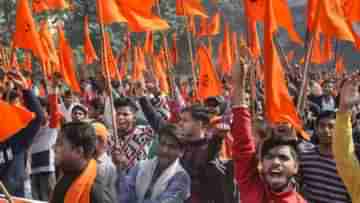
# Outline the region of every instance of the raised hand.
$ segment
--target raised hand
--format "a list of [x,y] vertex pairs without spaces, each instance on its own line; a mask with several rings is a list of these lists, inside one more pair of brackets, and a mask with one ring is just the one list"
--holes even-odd
[[340,102],[339,111],[342,112],[351,112],[353,106],[359,104],[360,104],[360,96],[359,91],[360,81],[360,77],[358,76],[356,76],[346,81],[341,90],[340,95]]

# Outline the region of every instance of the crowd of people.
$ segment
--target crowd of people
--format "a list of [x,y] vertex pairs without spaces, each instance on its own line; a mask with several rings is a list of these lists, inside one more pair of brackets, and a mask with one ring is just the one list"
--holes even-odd
[[[110,88],[103,78],[92,78],[82,81],[82,94],[77,94],[65,88],[60,78],[55,77],[41,82],[31,82],[26,74],[13,70],[0,69],[0,97],[10,104],[24,107],[35,114],[34,119],[24,128],[0,143],[0,178],[11,195],[55,203],[105,203],[109,202],[130,203],[236,203],[293,203],[297,202],[322,203],[346,203],[359,201],[360,168],[357,147],[360,142],[360,116],[359,77],[357,72],[337,76],[331,72],[311,73],[306,92],[303,112],[299,112],[303,120],[303,128],[312,137],[308,141],[298,136],[289,123],[268,123],[264,117],[262,80],[257,81],[254,95],[252,95],[248,73],[252,66],[243,62],[235,67],[232,76],[224,79],[224,95],[212,96],[199,102],[187,81],[178,81],[172,85],[173,95],[165,95],[160,92],[156,81],[133,82],[129,80],[113,81]],[[302,79],[300,68],[287,74],[288,89],[295,102],[298,98]]]

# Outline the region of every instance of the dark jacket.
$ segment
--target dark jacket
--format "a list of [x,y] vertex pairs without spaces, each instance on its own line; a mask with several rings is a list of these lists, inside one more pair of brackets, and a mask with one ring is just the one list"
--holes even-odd
[[35,113],[35,118],[30,122],[28,126],[20,131],[15,135],[10,138],[4,142],[0,143],[0,179],[4,184],[11,194],[20,197],[24,197],[25,166],[26,160],[26,154],[35,136],[39,130],[42,122],[45,119],[39,102],[35,95],[29,90],[24,90],[23,95],[24,103],[28,110]]
[[[233,181],[233,170],[231,162],[224,164],[225,170],[225,174],[217,168],[216,164],[214,163],[220,144],[223,140],[210,139],[212,140],[204,140],[189,144],[186,145],[185,153],[181,160],[182,165],[189,174],[191,178],[191,198],[185,202],[194,203],[230,203],[235,202],[236,198],[234,194],[235,188]],[[147,120],[154,130],[157,131],[167,122],[161,116],[153,107],[148,99],[142,96],[139,101],[139,102]]]

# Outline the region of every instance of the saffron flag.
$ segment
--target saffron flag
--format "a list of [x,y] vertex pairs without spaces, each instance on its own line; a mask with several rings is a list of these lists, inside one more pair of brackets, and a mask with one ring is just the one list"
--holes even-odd
[[73,52],[71,47],[67,41],[65,37],[65,33],[61,27],[58,27],[59,41],[59,48],[58,46],[59,51],[60,71],[60,73],[62,76],[67,85],[75,92],[80,93],[81,91],[80,86],[77,80],[75,70],[75,65],[73,57]]
[[145,33],[147,34],[146,35],[144,45],[144,52],[149,55],[152,55],[154,52],[153,34],[153,32],[149,31]]
[[[272,29],[277,30],[279,26],[287,30],[289,36],[292,41],[299,44],[302,44],[302,40],[298,33],[297,33],[294,25],[292,16],[291,11],[286,0],[273,0],[272,4],[273,16],[274,22],[274,26],[272,26]],[[245,2],[245,13],[247,17],[249,20],[262,21],[266,20],[263,15],[264,11],[265,0],[261,0],[256,1],[250,0],[244,0]]]
[[221,44],[221,51],[219,56],[220,56],[219,60],[224,74],[230,74],[231,72],[231,68],[233,64],[233,53],[231,44],[231,40],[229,24],[227,23],[226,22],[224,29],[224,38],[222,43]]
[[13,44],[14,48],[19,48],[28,49],[32,51],[34,55],[38,57],[41,61],[45,61],[45,56],[40,40],[39,34],[36,30],[36,28],[35,23],[30,10],[28,0],[19,0],[18,2],[17,0],[16,21],[16,25],[15,32],[13,36]]
[[89,65],[87,64],[92,64],[94,61],[98,59],[96,52],[91,41],[89,30],[89,27],[88,16],[85,16],[84,19],[84,64]]
[[343,56],[339,56],[336,62],[336,74],[338,75],[342,75],[344,72],[345,71],[344,58]]
[[249,47],[251,54],[254,58],[259,58],[261,55],[261,48],[258,35],[256,24],[256,22],[257,21],[249,19],[251,20],[248,20],[248,24],[249,36]]
[[360,22],[360,1],[356,0],[344,0],[344,8],[346,17],[352,22]]
[[117,63],[114,56],[110,40],[108,33],[105,33],[103,41],[104,41],[104,59],[103,70],[106,75],[108,70],[109,72],[110,78],[120,80],[120,77],[119,72],[117,67]]
[[34,12],[36,13],[40,13],[45,11],[52,10],[61,9],[59,10],[67,9],[69,8],[69,4],[65,1],[67,0],[32,0],[32,7]]
[[33,113],[29,111],[24,108],[12,105],[9,104],[1,100],[0,101],[0,111],[2,116],[0,118],[1,127],[0,128],[0,142],[4,142],[5,141],[27,126],[34,118],[35,117]]
[[202,18],[201,21],[200,30],[197,34],[198,37],[209,36],[214,36],[220,33],[220,27],[221,17],[219,12],[218,12],[208,20],[208,18]]
[[344,11],[341,5],[341,1],[337,0],[322,0],[318,2],[318,18],[315,24],[320,31],[327,36],[336,38],[340,40],[344,40],[348,41],[355,42],[355,37],[353,34],[345,17]]
[[199,82],[197,92],[198,90],[197,95],[199,99],[203,100],[211,96],[217,96],[221,95],[222,91],[222,85],[212,64],[210,56],[206,47],[202,45],[198,48],[197,53],[198,59],[200,67],[199,76]]
[[97,5],[98,17],[100,23],[105,24],[111,24],[116,22],[119,23],[123,23],[127,22],[127,20],[123,15],[120,10],[116,2],[116,0],[96,0]]
[[264,28],[264,60],[265,68],[264,72],[265,88],[265,108],[266,110],[265,115],[269,122],[274,123],[280,123],[287,122],[291,124],[296,129],[303,132],[302,129],[302,122],[300,118],[297,113],[296,109],[290,96],[285,81],[285,76],[282,65],[279,58],[276,47],[273,42],[274,26],[276,26],[274,21],[275,21],[273,13],[272,4],[273,0],[266,0],[266,4]]
[[209,17],[208,16],[206,13],[206,11],[202,4],[201,0],[176,0],[176,14],[179,16],[199,16],[205,18]]
[[153,7],[155,6],[156,0],[117,0],[118,7],[123,15],[126,19],[129,27],[132,32],[140,32],[160,30],[165,30],[170,28],[169,24],[158,16],[153,13]]
[[156,78],[159,82],[159,87],[161,91],[167,94],[171,93],[170,92],[170,88],[168,82],[167,73],[166,75],[165,69],[162,62],[160,57],[156,56],[154,58],[154,74]]

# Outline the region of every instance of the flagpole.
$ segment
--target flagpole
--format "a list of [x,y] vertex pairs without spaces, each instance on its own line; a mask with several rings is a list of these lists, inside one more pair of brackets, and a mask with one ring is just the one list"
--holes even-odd
[[193,58],[193,47],[192,43],[190,30],[188,26],[189,22],[188,24],[188,20],[190,19],[186,18],[187,19],[185,23],[185,25],[187,29],[187,38],[189,50],[189,54],[191,63],[192,70],[193,82],[193,89],[195,92],[196,94],[197,88],[197,81],[195,68],[195,64]]
[[334,56],[334,61],[333,66],[336,71],[336,65],[338,57],[338,54],[337,53],[339,48],[339,44],[337,43],[339,43],[337,39],[335,39],[335,43]]
[[[165,59],[165,61],[168,68],[167,69],[168,78],[167,78],[170,85],[171,90],[170,91],[171,96],[174,96],[175,94],[174,90],[175,91],[174,87],[175,81],[173,77],[172,71],[171,70],[171,66],[169,54],[168,44],[166,35],[162,31],[160,32],[163,39],[165,54],[166,61]],[[161,11],[160,4],[160,0],[158,0],[156,4],[157,6],[158,15],[161,17]]]
[[[102,8],[98,8],[99,22],[100,26],[101,38],[102,43],[101,58],[101,63],[105,69],[105,73],[106,75],[105,77],[108,88],[110,100],[112,121],[113,134],[114,138],[115,145],[116,147],[119,143],[117,128],[116,118],[115,117],[115,113],[114,100],[112,92],[112,87],[110,77],[109,67],[107,67],[108,63],[106,62],[107,56],[107,50],[106,50],[104,41],[105,37],[105,29],[104,25],[101,21],[102,17]],[[102,5],[100,2],[98,5]]]

